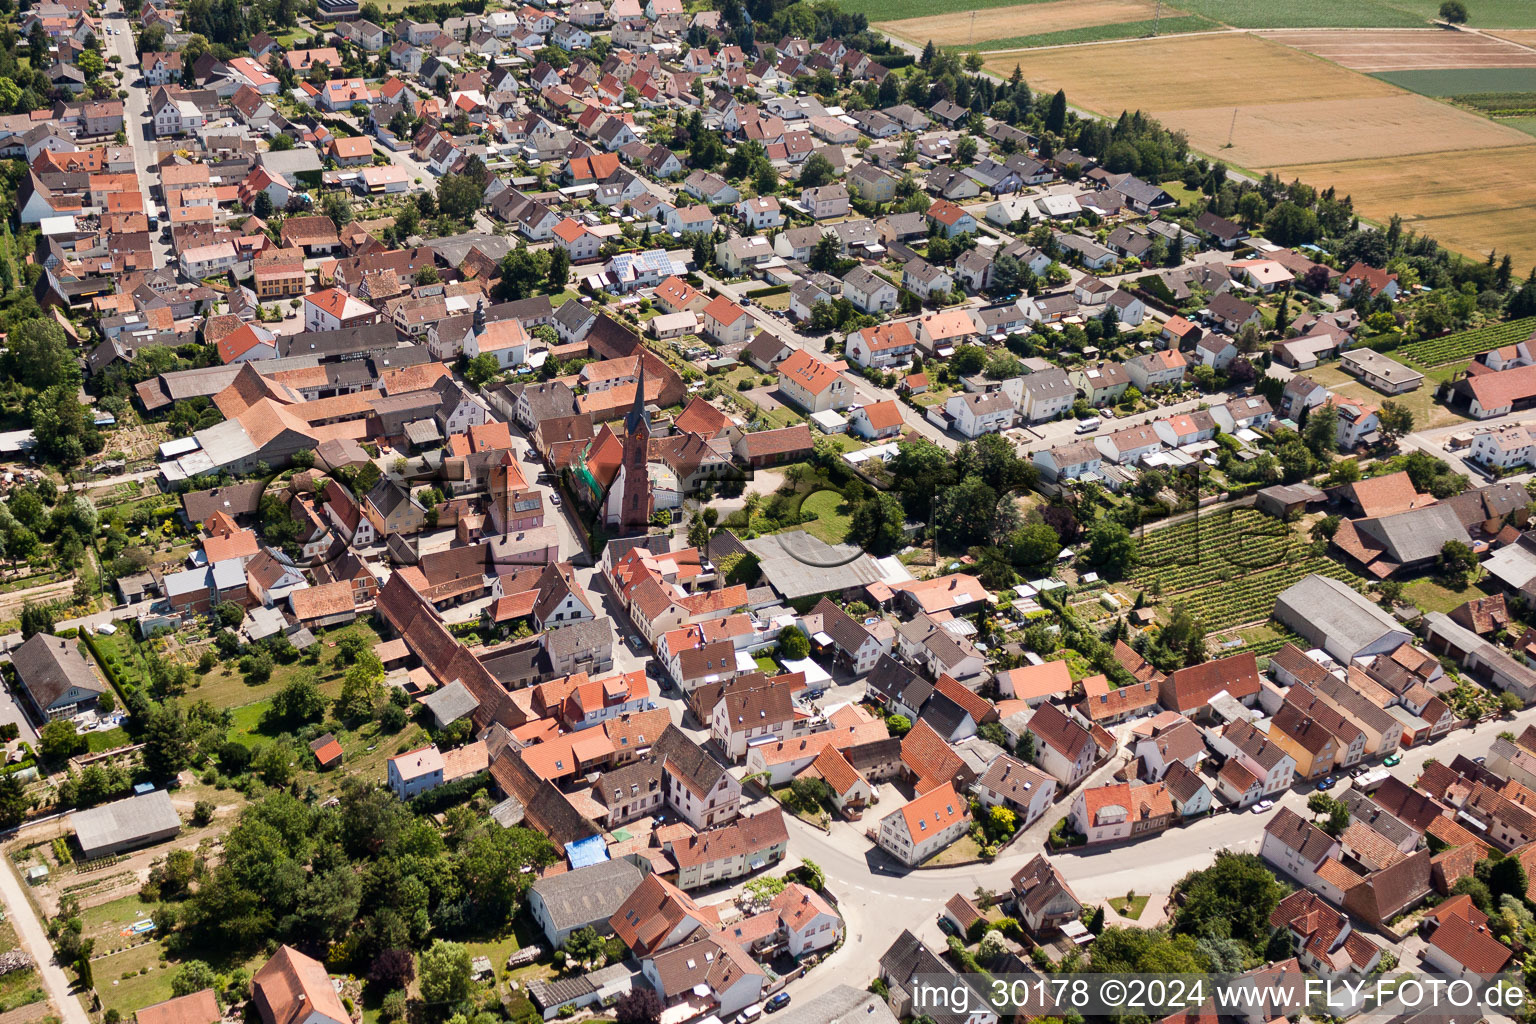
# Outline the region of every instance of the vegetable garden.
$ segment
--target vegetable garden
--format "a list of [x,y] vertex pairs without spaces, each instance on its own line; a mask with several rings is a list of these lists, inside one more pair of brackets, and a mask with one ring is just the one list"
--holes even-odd
[[1484,327],[1411,343],[1398,350],[1401,355],[1425,367],[1433,367],[1468,359],[1482,352],[1524,341],[1536,330],[1536,316]]
[[1269,618],[1277,595],[1309,573],[1341,579],[1358,588],[1364,583],[1338,562],[1313,553],[1309,541],[1285,523],[1250,509],[1235,509],[1199,516],[1175,525],[1144,533],[1137,545],[1138,564],[1131,581],[1143,590],[1156,590],[1166,603],[1181,602],[1213,633]]

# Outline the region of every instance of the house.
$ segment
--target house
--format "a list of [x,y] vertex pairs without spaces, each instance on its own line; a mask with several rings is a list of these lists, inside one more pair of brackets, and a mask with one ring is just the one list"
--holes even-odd
[[703,310],[702,318],[704,333],[721,345],[732,345],[746,342],[748,335],[756,326],[754,317],[724,295],[717,295]]
[[919,257],[915,257],[906,262],[903,268],[902,281],[903,287],[912,292],[925,301],[947,301],[955,288],[954,277],[944,268],[934,265]]
[[846,336],[844,350],[849,359],[860,367],[886,369],[909,364],[916,350],[917,341],[913,336],[908,322],[898,321],[863,328]]
[[386,785],[400,800],[407,800],[442,786],[484,771],[488,768],[487,748],[483,741],[476,741],[465,746],[442,751],[434,744],[391,757],[387,763]]
[[351,1024],[351,1014],[345,1007],[323,964],[283,944],[272,957],[256,972],[251,981],[252,1000],[263,1024]]
[[1320,867],[1330,862],[1336,862],[1342,846],[1338,841],[1288,807],[1281,807],[1271,818],[1265,828],[1259,851],[1262,859],[1304,885],[1326,891],[1325,887],[1317,885]]
[[1239,355],[1239,350],[1230,337],[1213,333],[1203,336],[1194,346],[1193,355],[1199,364],[1211,367],[1219,373],[1225,371]]
[[1353,928],[1347,915],[1330,906],[1315,892],[1304,889],[1290,894],[1277,905],[1269,919],[1271,927],[1287,929],[1295,945],[1299,967],[1327,978],[1348,977],[1358,978],[1370,974],[1380,961],[1382,952],[1378,946]]
[[986,806],[1004,806],[1016,812],[1018,828],[1025,828],[1041,817],[1053,804],[1059,786],[1056,779],[1004,753],[995,759],[975,782],[975,791],[981,803]]
[[714,930],[719,923],[717,910],[701,907],[676,886],[653,873],[646,875],[609,920],[609,926],[637,957],[648,957],[677,945],[692,936]]
[[943,237],[951,239],[966,234],[974,234],[978,228],[973,216],[963,208],[945,197],[934,201],[929,207],[926,214],[930,224],[934,225]]
[[1098,474],[1102,467],[1104,455],[1092,440],[1082,440],[1036,452],[1031,459],[1039,469],[1043,478],[1052,483],[1069,482],[1079,478]]
[[899,404],[894,400],[885,400],[879,402],[853,407],[849,415],[850,425],[853,432],[865,440],[874,441],[887,439],[900,436],[904,428],[904,422]]
[[950,427],[956,432],[967,438],[973,439],[989,433],[997,433],[1013,425],[1015,414],[1014,402],[1002,390],[989,393],[965,393],[953,396],[946,401],[943,411]]
[[897,308],[899,295],[897,287],[868,268],[860,265],[848,272],[842,280],[844,297],[863,313],[874,315]]
[[807,413],[812,413],[845,408],[851,403],[853,391],[839,373],[804,349],[795,351],[777,366],[780,389],[789,401]]
[[551,948],[561,948],[574,931],[591,926],[601,934],[612,934],[610,920],[642,883],[642,872],[625,858],[615,859],[538,879],[529,888],[526,901],[529,912],[544,934]]
[[1031,423],[1038,423],[1057,418],[1069,412],[1077,398],[1077,390],[1067,371],[1058,367],[1051,367],[1026,375],[1022,380],[1022,398],[1018,405],[1022,420]]
[[1090,731],[1055,705],[1045,704],[1034,710],[1025,728],[1034,741],[1035,763],[1055,778],[1065,788],[1070,788],[1083,779],[1092,768],[1098,753],[1098,748]]
[[677,886],[684,891],[724,882],[746,875],[782,860],[787,849],[788,835],[781,808],[776,807],[756,815],[740,817],[728,824],[671,840],[664,846],[678,865]]
[[1457,895],[1426,914],[1426,923],[1432,925],[1422,957],[1424,961],[1449,977],[1476,983],[1487,982],[1504,969],[1514,954],[1509,947],[1494,937],[1488,926],[1488,918],[1471,901],[1471,896]]
[[1340,368],[1362,380],[1376,390],[1388,395],[1402,394],[1420,387],[1425,375],[1369,348],[1359,348],[1344,353],[1341,358]]
[[1152,834],[1167,828],[1173,821],[1175,812],[1165,784],[1161,783],[1119,782],[1083,790],[1074,797],[1067,817],[1076,831],[1085,836],[1089,846]]
[[1159,688],[1159,701],[1164,708],[1193,718],[1209,713],[1212,698],[1223,692],[1247,706],[1257,703],[1260,688],[1255,657],[1252,653],[1243,653],[1178,669],[1165,678]]
[[1052,865],[1044,853],[1036,855],[1014,874],[1010,881],[1017,919],[1034,935],[1044,935],[1079,917],[1083,906],[1060,871]]
[[[760,1001],[767,979],[764,970],[752,959],[741,945],[723,940],[723,936],[703,938],[650,955],[641,961],[641,974],[652,989],[661,995],[664,1004],[699,997],[698,993],[708,993],[710,1009],[725,1019]],[[651,0],[652,6],[668,0]]]
[[81,653],[76,641],[38,632],[11,652],[11,661],[21,688],[39,717],[47,721],[70,718],[81,713],[94,710],[107,688],[97,677]]
[[1131,382],[1129,374],[1122,364],[1106,361],[1090,365],[1071,371],[1070,378],[1078,391],[1092,406],[1101,407],[1117,403]]
[[1248,233],[1237,224],[1208,211],[1198,216],[1194,222],[1195,230],[1224,249],[1231,249],[1249,238]]
[[1156,388],[1182,384],[1188,364],[1182,353],[1173,348],[1157,352],[1147,353],[1127,361],[1124,365],[1131,384],[1144,393]]
[[833,947],[844,937],[843,921],[820,894],[799,883],[791,882],[771,901],[771,907],[778,915],[791,955],[798,957],[814,951]]
[[735,207],[735,215],[753,230],[762,231],[780,227],[784,224],[784,217],[778,200],[772,196],[760,197],[740,200]]
[[556,243],[568,253],[573,263],[596,259],[600,253],[602,239],[583,224],[572,218],[568,217],[555,225],[552,232]]
[[1337,291],[1342,298],[1349,299],[1353,297],[1357,289],[1363,289],[1368,297],[1384,297],[1389,301],[1395,301],[1399,296],[1401,291],[1396,274],[1368,266],[1362,262],[1356,261],[1338,280]]
[[800,199],[802,205],[815,221],[847,216],[850,209],[849,191],[843,184],[830,184],[802,190]]
[[1238,298],[1230,292],[1224,292],[1213,297],[1206,306],[1211,320],[1219,329],[1235,335],[1240,328],[1248,324],[1262,324],[1262,315],[1257,307],[1250,303]]
[[916,866],[950,845],[969,829],[971,819],[967,802],[958,795],[952,785],[947,782],[917,797],[881,820],[878,833],[878,844],[900,862],[909,866]]

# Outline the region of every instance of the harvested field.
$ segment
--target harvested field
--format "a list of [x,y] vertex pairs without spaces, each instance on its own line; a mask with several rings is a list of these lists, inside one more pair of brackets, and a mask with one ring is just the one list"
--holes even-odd
[[[1233,33],[994,56],[987,69],[1006,77],[1018,62],[1032,88],[1042,92],[1064,87],[1070,103],[1113,116],[1133,102],[1171,128],[1186,132],[1194,148],[1242,167],[1261,168],[1296,162],[1295,153],[1306,153],[1310,164],[1460,148],[1473,149],[1519,145],[1529,137],[1470,113],[1414,95],[1290,48],[1251,35]],[[1233,88],[1237,82],[1251,83],[1253,88]]]
[[1529,171],[1536,163],[1536,145],[1477,151],[1460,150],[1400,158],[1289,165],[1273,168],[1284,181],[1297,177],[1317,186],[1335,186],[1339,193],[1352,196],[1357,210],[1365,216],[1384,221],[1396,212],[1404,217],[1406,227],[1430,233],[1443,244],[1467,254],[1484,254],[1491,248],[1512,254],[1517,266],[1529,265],[1536,257],[1536,234],[1532,230],[1532,210],[1536,208],[1536,180]]
[[[1152,111],[1226,107],[1229,119],[1234,97],[1264,98],[1271,102],[1299,102],[1402,95],[1393,87],[1248,34],[1230,33],[1192,38],[1155,39],[1038,53],[1022,61],[1024,78],[1036,92],[1065,88],[1071,104],[1114,115],[1131,104]],[[1007,77],[1017,58],[1011,56],[986,68]]]
[[1536,30],[1530,29],[1510,29],[1506,30],[1497,30],[1490,34],[1523,46],[1536,47]]
[[[1048,33],[1108,24],[1144,20],[1152,15],[1153,5],[1137,0],[1054,0],[1050,2],[985,9],[978,12],[974,19],[962,13],[950,13],[874,23],[875,28],[919,44],[932,40],[938,47],[969,46],[974,42]],[[1164,17],[1177,16],[1183,12],[1165,8]]]
[[[1243,167],[1267,169],[1290,160],[1299,152],[1308,154],[1314,163],[1389,157],[1440,151],[1449,148],[1485,149],[1523,144],[1523,132],[1418,95],[1401,94],[1383,98],[1263,104],[1235,108],[1227,107],[1155,112],[1167,126],[1186,132],[1194,146]],[[1223,149],[1229,136],[1233,144]]]
[[1263,32],[1263,38],[1313,54],[1353,70],[1368,72],[1467,68],[1536,68],[1536,51],[1509,41],[1475,33],[1430,29],[1288,30]]

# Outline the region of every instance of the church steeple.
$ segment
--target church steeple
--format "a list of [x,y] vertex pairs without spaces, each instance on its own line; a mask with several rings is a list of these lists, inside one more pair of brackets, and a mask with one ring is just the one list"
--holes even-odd
[[483,331],[486,324],[486,306],[484,293],[482,293],[479,298],[475,311],[473,323],[474,329],[477,334]]
[[635,398],[630,413],[626,416],[625,425],[626,436],[641,433],[648,437],[652,431],[646,407],[645,390],[645,365],[643,356],[637,355],[637,381]]

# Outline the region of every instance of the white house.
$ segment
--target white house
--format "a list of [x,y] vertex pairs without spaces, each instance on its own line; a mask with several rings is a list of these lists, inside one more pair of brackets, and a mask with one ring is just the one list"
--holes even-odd
[[956,793],[952,784],[946,783],[916,798],[882,819],[879,826],[878,844],[899,861],[910,866],[918,865],[948,846],[968,830],[971,820],[967,801]]

